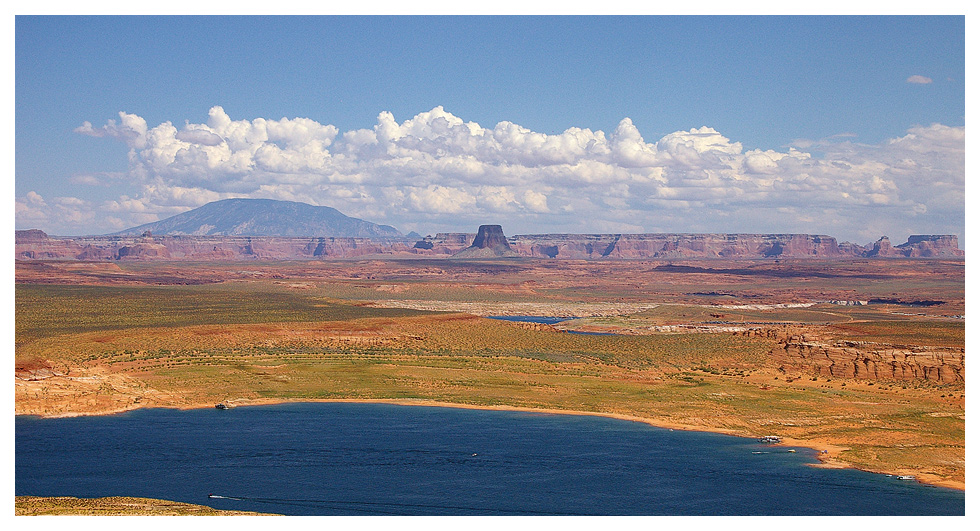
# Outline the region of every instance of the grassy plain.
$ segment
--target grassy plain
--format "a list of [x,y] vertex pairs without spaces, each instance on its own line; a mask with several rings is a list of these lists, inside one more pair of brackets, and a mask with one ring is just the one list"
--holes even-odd
[[[828,462],[895,474],[913,474],[926,481],[963,488],[965,473],[965,385],[924,380],[863,380],[787,375],[772,361],[773,335],[732,332],[731,326],[817,334],[825,338],[963,348],[965,335],[962,261],[903,261],[800,263],[706,261],[679,266],[655,262],[568,262],[520,260],[496,262],[368,261],[203,264],[145,263],[93,264],[63,263],[18,263],[16,294],[16,409],[19,414],[63,415],[104,413],[140,407],[211,407],[219,401],[235,405],[292,400],[382,400],[576,411],[625,416],[677,428],[710,430],[749,436],[774,434],[830,452]],[[564,328],[616,331],[624,335],[580,335],[545,326],[520,325],[472,314],[525,314],[529,309],[540,315],[573,315]],[[782,304],[835,300],[867,300],[878,297],[892,302],[878,305],[786,307]],[[676,325],[693,327],[670,333],[657,328]],[[940,302],[926,306],[902,305],[919,301]]]

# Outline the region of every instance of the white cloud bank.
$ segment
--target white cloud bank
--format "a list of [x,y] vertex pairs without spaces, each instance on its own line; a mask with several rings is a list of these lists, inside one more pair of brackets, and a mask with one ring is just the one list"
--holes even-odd
[[[905,136],[871,146],[844,140],[796,142],[821,156],[798,150],[748,150],[708,126],[672,133],[649,144],[627,117],[610,134],[575,127],[551,136],[506,121],[489,128],[462,119],[438,107],[399,123],[390,112],[380,112],[375,127],[344,132],[306,118],[234,120],[216,105],[204,123],[186,123],[179,128],[168,122],[149,128],[143,118],[124,112],[98,129],[87,122],[75,130],[80,134],[119,139],[129,147],[130,175],[142,188],[138,197],[114,197],[99,204],[67,198],[47,200],[32,192],[16,201],[18,226],[39,226],[57,234],[109,232],[161,218],[225,197],[256,197],[292,200],[334,207],[349,215],[395,226],[404,232],[473,231],[480,223],[502,223],[508,233],[561,232],[803,232],[828,234],[864,244],[886,233],[895,238],[911,233],[963,233],[965,201],[965,128],[938,125],[911,127]],[[76,178],[82,184],[97,185],[98,174]]]

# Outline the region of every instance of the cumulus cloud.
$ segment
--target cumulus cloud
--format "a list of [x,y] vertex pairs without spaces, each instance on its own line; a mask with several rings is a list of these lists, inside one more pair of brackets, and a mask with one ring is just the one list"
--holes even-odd
[[24,204],[34,207],[42,207],[46,206],[46,203],[41,195],[33,191],[29,191],[26,195],[24,199]]
[[425,188],[413,188],[408,194],[406,199],[414,210],[424,213],[449,214],[458,214],[474,207],[476,203],[476,198],[465,191],[460,189],[434,185],[430,185]]
[[56,233],[65,233],[56,229],[67,227],[76,227],[89,224],[96,220],[97,212],[92,205],[85,201],[74,197],[56,197],[46,201],[41,195],[33,191],[30,191],[22,197],[15,199],[15,213],[18,224],[26,224],[31,228],[40,228],[55,229]]
[[906,79],[906,83],[917,84],[929,84],[934,81],[930,78],[925,76],[919,75],[912,75]]
[[87,122],[75,129],[75,132],[97,137],[110,137],[118,139],[124,142],[131,147],[138,148],[143,148],[146,144],[145,136],[147,132],[147,125],[145,120],[141,117],[121,111],[119,113],[120,119],[119,124],[110,119],[102,128],[94,128],[91,123]]
[[[126,113],[98,128],[84,122],[77,133],[117,139],[129,146],[130,176],[142,190],[140,197],[114,198],[87,207],[112,212],[117,219],[163,217],[226,197],[267,197],[335,207],[350,215],[400,227],[419,227],[425,230],[469,230],[485,222],[511,222],[510,232],[594,232],[597,227],[631,227],[646,231],[779,232],[821,232],[852,239],[876,239],[882,224],[893,223],[898,231],[962,233],[964,205],[965,129],[937,124],[910,128],[905,135],[873,146],[852,142],[853,133],[843,134],[832,143],[797,140],[789,150],[744,150],[742,144],[707,126],[678,131],[648,142],[628,117],[609,132],[573,127],[556,134],[544,134],[505,120],[489,128],[463,119],[439,106],[400,122],[389,112],[380,112],[373,127],[341,132],[336,127],[306,118],[235,120],[216,105],[202,123],[187,122],[179,129],[168,121],[149,128],[141,117]],[[18,200],[18,219],[46,209],[27,196]],[[820,146],[820,157],[805,151],[811,146]],[[78,184],[96,184],[92,179],[77,177]]]
[[524,206],[533,212],[544,213],[550,212],[547,205],[547,197],[545,194],[531,190],[526,190],[523,195]]
[[185,129],[176,133],[175,138],[177,140],[191,144],[197,144],[207,146],[217,146],[224,142],[222,137],[204,128],[195,128],[191,129]]

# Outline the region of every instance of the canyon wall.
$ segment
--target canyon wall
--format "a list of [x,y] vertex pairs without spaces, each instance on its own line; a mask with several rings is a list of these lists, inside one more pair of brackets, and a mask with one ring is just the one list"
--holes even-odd
[[633,259],[646,258],[681,259],[688,258],[804,258],[808,257],[831,258],[841,257],[842,253],[835,239],[828,236],[800,234],[614,234],[598,235],[546,234],[542,235],[520,235],[514,237],[511,246],[522,255],[544,258],[574,258],[578,259],[605,258]]
[[50,237],[40,230],[33,229],[15,232],[15,257],[19,260],[185,260],[200,261],[223,260],[284,260],[384,256],[449,258],[477,244],[476,249],[497,249],[501,252],[469,253],[471,258],[514,256],[550,259],[635,259],[782,258],[955,258],[964,256],[955,235],[913,235],[902,245],[892,246],[885,236],[875,243],[862,246],[846,242],[840,244],[831,236],[800,234],[554,234],[518,235],[503,239],[503,231],[495,231],[492,246],[481,248],[475,233],[441,233],[420,239],[400,238],[377,239],[345,237],[197,236],[155,236],[149,233],[137,236]]

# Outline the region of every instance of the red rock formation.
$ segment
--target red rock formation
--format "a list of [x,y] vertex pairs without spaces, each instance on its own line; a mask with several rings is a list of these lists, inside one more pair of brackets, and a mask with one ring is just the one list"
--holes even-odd
[[901,250],[903,255],[909,257],[962,257],[966,253],[958,248],[958,238],[954,235],[911,235],[906,243],[898,246],[897,249]]
[[84,250],[84,246],[75,240],[47,236],[42,231],[36,230],[29,231],[18,231],[15,240],[15,255],[17,259],[44,260],[73,259]]
[[545,234],[543,235],[519,235],[512,238],[509,243],[512,248],[521,255],[543,258],[585,259],[606,257],[611,253],[617,240],[616,235],[589,234]]
[[878,241],[874,243],[870,251],[865,252],[863,256],[870,257],[894,257],[901,256],[901,252],[891,246],[890,241],[887,236],[883,236]]
[[131,260],[152,259],[156,258],[165,259],[170,257],[169,251],[167,247],[161,244],[141,242],[120,247],[116,254],[116,258],[120,260]]
[[[797,234],[558,234],[518,235],[506,240],[502,231],[484,235],[484,245],[514,252],[520,256],[553,259],[684,259],[707,258],[830,258],[866,257],[958,258],[965,254],[958,249],[956,235],[912,236],[906,244],[893,248],[885,237],[873,245],[863,246],[847,243],[839,245],[830,236]],[[352,258],[374,255],[389,255],[449,257],[471,246],[480,235],[464,233],[441,233],[418,240],[374,240],[366,238],[316,238],[216,236],[102,236],[67,238],[46,236],[42,231],[16,231],[15,258],[22,260],[209,260],[268,260]]]
[[88,244],[83,247],[82,251],[75,256],[76,260],[89,261],[97,261],[110,260],[115,257],[112,251],[105,248],[101,248]]
[[962,383],[965,379],[964,350],[960,348],[938,347],[912,347],[850,341],[823,342],[811,341],[801,335],[781,340],[772,353],[773,359],[784,369],[801,370],[819,376],[879,380],[928,380],[940,383]]
[[468,259],[477,258],[515,257],[520,256],[511,249],[500,225],[481,225],[476,236],[473,241],[472,245],[454,254],[452,258]]
[[477,234],[465,233],[438,233],[433,237],[427,237],[417,242],[412,249],[415,254],[437,256],[446,256],[454,254],[468,247],[474,240]]
[[33,242],[44,241],[49,238],[46,233],[38,229],[30,229],[28,230],[19,230],[15,231],[15,242],[19,243],[24,242]]
[[827,236],[798,234],[619,234],[591,235],[587,234],[548,234],[544,235],[518,235],[511,240],[512,247],[522,255],[535,257],[584,259],[605,258],[634,259],[664,258],[669,259],[698,258],[803,258],[807,257],[834,258],[842,255],[834,238]]
[[863,246],[849,242],[843,242],[838,245],[839,252],[843,256],[850,256],[857,257],[864,256],[864,253],[868,250],[868,246]]

